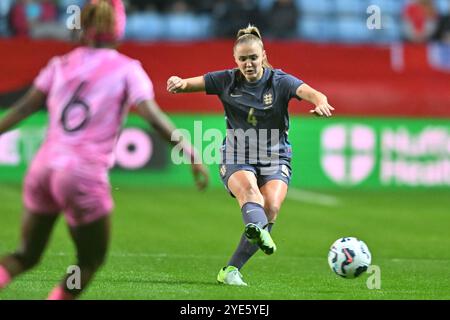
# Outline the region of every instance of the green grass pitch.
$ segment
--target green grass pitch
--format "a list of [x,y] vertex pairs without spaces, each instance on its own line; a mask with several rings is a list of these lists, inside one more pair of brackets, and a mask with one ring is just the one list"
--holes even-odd
[[[320,196],[305,194],[303,199],[290,196],[285,202],[272,234],[279,250],[272,256],[266,256],[259,251],[241,271],[249,287],[230,287],[217,284],[215,279],[218,271],[228,260],[238,242],[243,226],[237,203],[221,188],[212,188],[202,194],[191,188],[121,187],[113,189],[116,206],[113,218],[112,241],[107,261],[81,299],[160,299],[165,300],[264,299],[450,299],[450,198],[447,190],[389,191],[380,192],[347,190],[322,192],[333,199],[332,204],[321,203]],[[0,299],[43,299],[63,275],[68,265],[74,263],[74,250],[63,219],[60,218],[45,255],[37,268],[19,278],[0,293]],[[381,289],[368,289],[366,284],[369,274],[351,280],[339,278],[330,271],[327,262],[328,250],[333,241],[342,236],[355,236],[364,239],[372,253],[373,263],[381,269]],[[0,189],[0,254],[14,250],[18,243],[21,204],[20,185],[2,185]]]

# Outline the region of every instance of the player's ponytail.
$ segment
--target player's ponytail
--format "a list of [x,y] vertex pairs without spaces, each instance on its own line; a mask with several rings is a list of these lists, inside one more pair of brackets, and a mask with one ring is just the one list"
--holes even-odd
[[261,33],[257,27],[250,24],[245,28],[243,28],[238,31],[236,39],[239,40],[240,37],[247,35],[252,35],[258,38],[262,41]]
[[[256,26],[250,24],[245,28],[240,29],[237,33],[235,44],[233,49],[239,44],[255,41],[260,45],[264,51],[264,47],[261,34],[259,30]],[[267,57],[262,61],[263,67],[272,69],[273,68],[268,61]]]
[[83,9],[81,17],[81,21],[84,38],[88,43],[92,43],[95,45],[100,45],[109,43],[113,43],[119,40],[123,35],[125,27],[125,11],[121,0],[91,0]]

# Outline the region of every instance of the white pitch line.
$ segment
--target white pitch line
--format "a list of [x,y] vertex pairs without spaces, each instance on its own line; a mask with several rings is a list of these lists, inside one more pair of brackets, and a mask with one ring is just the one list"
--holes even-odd
[[333,207],[340,205],[341,201],[336,197],[320,193],[291,188],[290,188],[287,195],[288,198],[296,201],[308,203],[320,205],[324,206]]

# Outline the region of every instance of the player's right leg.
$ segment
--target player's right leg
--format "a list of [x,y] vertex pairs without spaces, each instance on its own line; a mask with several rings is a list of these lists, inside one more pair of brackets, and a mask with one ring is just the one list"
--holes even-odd
[[67,300],[76,299],[87,287],[100,267],[102,266],[105,260],[109,243],[110,233],[110,215],[104,215],[103,217],[95,221],[85,225],[69,227],[70,233],[75,244],[77,255],[77,260],[76,265],[79,269],[79,282],[69,279],[73,276],[69,274],[64,277],[60,284],[55,287],[48,297],[49,300]]
[[13,278],[29,270],[38,264],[47,244],[54,225],[57,218],[57,214],[37,214],[26,211],[23,219],[21,233],[21,244],[19,249],[14,253],[6,256],[0,259],[0,289],[5,287],[11,282]]
[[221,173],[222,179],[227,188],[234,197],[238,200],[241,210],[245,226],[245,231],[241,238],[237,248],[233,254],[227,266],[220,270],[217,279],[219,283],[234,285],[246,285],[239,271],[250,258],[256,253],[259,248],[263,249],[267,253],[273,253],[276,248],[274,243],[266,229],[268,223],[264,207],[264,199],[258,188],[255,173],[252,167],[229,165],[221,168]]
[[241,170],[232,174],[228,180],[228,188],[236,198],[240,205],[245,226],[245,235],[249,242],[255,244],[266,254],[270,255],[276,251],[276,246],[271,237],[269,232],[265,229],[268,224],[267,215],[264,208],[264,198],[259,189],[255,173],[247,171]]

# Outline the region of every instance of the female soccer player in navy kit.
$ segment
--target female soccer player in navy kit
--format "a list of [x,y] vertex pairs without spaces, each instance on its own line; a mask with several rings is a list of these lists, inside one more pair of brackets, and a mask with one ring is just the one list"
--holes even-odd
[[[273,254],[277,248],[271,237],[270,233],[286,195],[291,176],[291,148],[287,138],[289,126],[288,107],[289,100],[295,97],[312,103],[316,107],[309,112],[322,116],[331,116],[331,111],[335,109],[329,104],[325,95],[315,90],[295,77],[277,69],[273,69],[268,62],[259,30],[250,25],[238,31],[234,47],[234,57],[238,68],[208,73],[203,76],[184,79],[174,76],[168,78],[167,89],[170,93],[193,92],[203,92],[218,95],[224,107],[227,126],[227,136],[222,147],[222,161],[220,167],[220,176],[226,188],[237,200],[240,206],[245,226],[244,233],[236,250],[226,266],[220,270],[217,278],[218,282],[231,285],[246,285],[239,271],[259,248],[266,254]],[[269,137],[259,134],[270,132]],[[261,153],[261,146],[265,147],[265,152]],[[255,146],[259,146],[259,150],[255,152]],[[269,150],[269,157],[264,156]]]

